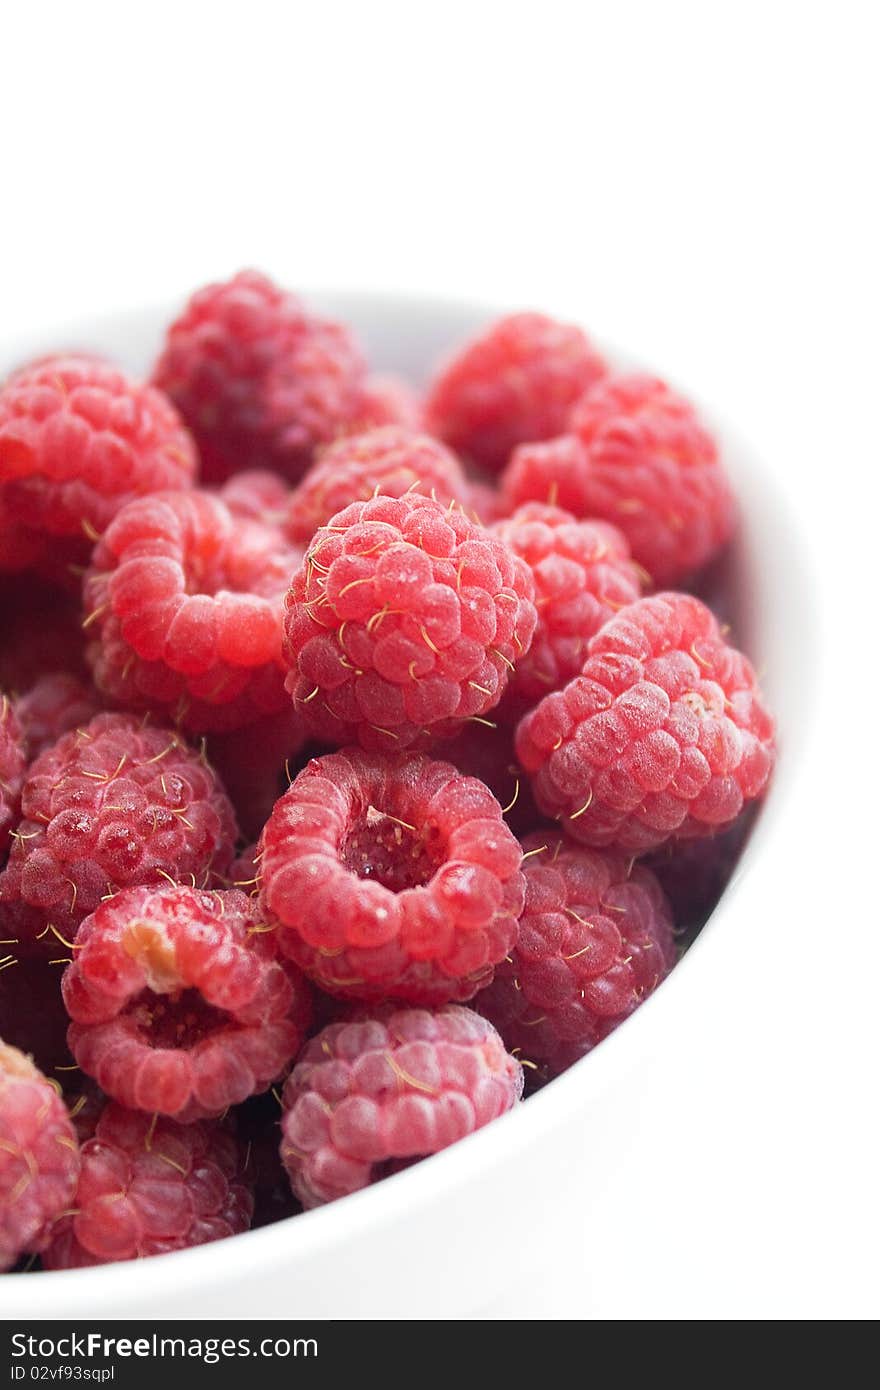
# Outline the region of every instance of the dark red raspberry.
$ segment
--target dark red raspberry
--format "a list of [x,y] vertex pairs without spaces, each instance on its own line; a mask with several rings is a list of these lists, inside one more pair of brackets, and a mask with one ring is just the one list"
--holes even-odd
[[30,1056],[45,1074],[63,1086],[75,1074],[66,1039],[69,1021],[61,995],[61,967],[44,958],[16,959],[18,941],[5,938],[2,913],[0,913],[0,1039]]
[[459,508],[446,509],[431,499],[413,494],[396,499],[382,497],[349,506],[316,534],[302,569],[295,577],[286,601],[285,650],[291,667],[286,686],[315,734],[334,744],[357,741],[367,748],[399,749],[437,733],[452,733],[462,720],[484,716],[501,698],[515,661],[529,649],[536,621],[533,575],[504,543],[467,518]]
[[651,869],[671,903],[677,930],[691,938],[706,922],[717,905],[741,855],[752,825],[756,807],[752,803],[728,830],[700,839],[667,843],[645,860],[645,866]]
[[[106,895],[122,888],[192,878],[200,885],[228,872],[237,831],[232,808],[213,770],[174,733],[166,729],[148,726],[131,715],[103,713],[81,729],[66,734],[32,763],[22,790],[22,820],[15,832],[8,865],[0,879],[0,900],[30,908],[69,940],[82,920],[97,908]],[[52,934],[47,931],[46,944],[52,946]]]
[[369,429],[385,425],[398,425],[417,431],[421,426],[421,404],[416,394],[408,383],[392,375],[369,376],[361,389],[358,419],[346,427],[349,434],[357,429]]
[[303,1041],[311,1012],[308,986],[289,965],[278,962],[273,934],[257,920],[255,902],[240,890],[205,891],[183,886],[128,889],[105,902],[78,928],[74,958],[64,974],[63,996],[72,1024],[67,1040],[81,1069],[96,1080],[106,1094],[130,1108],[170,1115],[184,1122],[216,1116],[266,1087],[283,1073]]
[[539,619],[530,650],[517,664],[498,714],[513,723],[547,694],[565,685],[583,667],[588,641],[611,615],[641,595],[639,573],[631,560],[628,544],[618,529],[602,522],[578,522],[570,513],[538,503],[528,503],[493,529],[529,566],[535,578],[535,604]]
[[285,529],[293,541],[305,547],[317,531],[351,503],[368,500],[377,495],[399,497],[415,492],[434,498],[445,506],[453,500],[464,506],[469,496],[469,487],[457,459],[446,447],[426,435],[398,426],[391,425],[339,440],[321,453],[291,498]]
[[0,1041],[0,1272],[11,1267],[23,1252],[38,1252],[44,1247],[54,1220],[73,1202],[80,1165],[78,1146],[66,1107],[53,1087],[24,1054]]
[[507,725],[492,727],[470,722],[453,738],[444,740],[436,746],[435,755],[454,765],[461,773],[478,779],[486,785],[501,805],[505,819],[518,837],[532,830],[544,821],[534,802],[529,780],[518,764],[513,741],[513,730]]
[[79,599],[39,581],[32,575],[0,578],[0,687],[14,695],[22,695],[42,676],[63,670],[79,676],[86,674]]
[[250,896],[254,896],[258,893],[259,877],[259,844],[255,842],[243,848],[233,861],[229,873],[230,882],[233,887],[240,889]]
[[762,701],[754,671],[745,657],[728,644],[711,611],[689,594],[665,593],[637,601],[608,622],[591,641],[582,674],[544,700],[524,718],[517,730],[516,745],[521,764],[531,776],[538,806],[561,822],[575,839],[597,847],[613,846],[639,855],[669,840],[710,835],[732,823],[746,803],[762,795],[774,763],[774,724]]
[[453,356],[435,378],[425,402],[426,427],[474,463],[496,472],[502,469],[514,447],[525,442],[546,439],[562,432],[572,406],[608,368],[580,329],[535,313],[520,313],[500,319]]
[[714,442],[691,404],[656,378],[637,375],[611,378],[593,387],[573,410],[566,435],[542,445],[525,445],[515,453],[502,483],[511,506],[535,499],[564,507],[580,517],[605,520],[618,526],[629,542],[633,556],[658,586],[680,583],[709,562],[729,539],[735,524],[735,503]]
[[305,1208],[313,1208],[362,1188],[465,1137],[511,1109],[522,1098],[522,1070],[489,1023],[469,1009],[453,1006],[436,1011],[402,1010],[372,1020],[331,1024],[308,1043],[285,1085],[281,1153],[295,1192]]
[[670,908],[654,875],[617,853],[586,849],[561,835],[541,832],[524,840],[526,893],[518,940],[506,961],[498,967],[494,981],[474,1005],[494,1023],[508,1046],[556,1074],[601,1041],[657,987],[676,961]]
[[175,402],[198,441],[205,480],[219,481],[242,469],[267,468],[294,479],[303,474],[317,445],[328,442],[360,413],[366,365],[346,328],[306,313],[299,300],[254,271],[242,271],[226,283],[210,285],[196,292],[178,319],[170,327],[153,379]]
[[480,781],[460,775],[451,764],[412,754],[395,758],[352,749],[312,760],[276,805],[261,838],[261,891],[266,920],[278,924],[280,948],[330,994],[363,999],[401,998],[417,1004],[467,999],[491,977],[492,967],[505,956],[513,940],[522,899],[519,844],[503,821],[498,802]]
[[90,539],[103,530],[122,505],[131,498],[161,489],[185,486],[192,479],[197,462],[192,442],[172,405],[154,388],[134,382],[113,366],[91,357],[61,356],[42,359],[17,370],[0,390],[0,490],[8,517],[26,532],[46,533],[47,550],[54,544],[52,537],[77,539],[87,556]]
[[276,801],[286,790],[295,771],[299,769],[301,752],[305,744],[304,723],[295,708],[289,705],[277,714],[266,716],[243,728],[209,736],[206,745],[209,762],[216,769],[233,805],[242,834],[248,838],[257,839]]
[[88,723],[100,708],[96,691],[76,675],[65,671],[57,671],[40,677],[15,703],[15,710],[23,733],[28,759],[32,760],[67,732]]
[[168,713],[185,728],[198,732],[235,728],[286,707],[281,649],[283,598],[290,578],[302,555],[285,544],[275,528],[235,516],[219,498],[195,491],[160,494],[131,503],[118,515],[97,547],[83,586],[90,640],[89,655],[98,689],[116,702],[135,708]]
[[21,792],[26,766],[26,760],[24,736],[19,720],[8,697],[0,691],[0,863],[8,845],[10,832],[18,817]]
[[218,491],[221,499],[235,516],[276,526],[282,526],[289,506],[291,491],[289,484],[277,474],[268,470],[254,469],[234,473]]
[[254,1197],[245,1175],[243,1156],[235,1137],[218,1123],[205,1122],[183,1125],[169,1119],[130,1111],[110,1102],[100,1114],[94,1136],[82,1146],[82,1167],[72,1212],[57,1223],[42,1262],[45,1269],[75,1268],[155,1255],[195,1246],[245,1231],[251,1224]]

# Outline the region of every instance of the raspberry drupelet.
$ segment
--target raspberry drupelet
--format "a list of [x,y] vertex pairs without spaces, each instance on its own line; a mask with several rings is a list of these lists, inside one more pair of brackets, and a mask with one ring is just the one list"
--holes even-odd
[[261,901],[267,923],[277,924],[280,949],[325,990],[341,997],[381,1000],[391,998],[422,1004],[467,1000],[491,978],[493,966],[505,956],[513,942],[522,901],[521,850],[491,792],[476,779],[461,775],[452,765],[415,754],[394,757],[351,749],[311,760],[276,805],[261,838]]
[[529,565],[535,580],[535,600],[538,622],[530,651],[519,661],[498,712],[506,721],[515,722],[544,696],[565,684],[582,669],[588,641],[611,615],[641,595],[639,572],[631,559],[628,544],[619,529],[601,522],[577,521],[571,513],[539,503],[527,503],[492,529]]
[[10,1268],[21,1254],[40,1252],[44,1247],[55,1219],[71,1206],[76,1190],[80,1164],[78,1145],[66,1107],[54,1087],[24,1054],[0,1040],[0,1272]]
[[671,910],[654,875],[619,853],[587,849],[558,833],[537,833],[523,840],[526,893],[517,944],[473,1005],[494,1023],[508,1047],[555,1075],[602,1040],[654,990],[674,964],[675,951]]
[[53,744],[65,733],[87,723],[99,712],[100,706],[96,691],[77,675],[66,671],[56,671],[40,677],[15,703],[15,711],[22,729],[28,757],[31,761]]
[[363,1188],[463,1138],[510,1110],[522,1098],[523,1072],[490,1023],[469,1009],[452,1006],[433,1012],[415,1009],[386,1012],[376,1019],[331,1024],[308,1043],[284,1087],[281,1153],[295,1193],[305,1208],[313,1208]]
[[204,479],[216,483],[243,469],[266,468],[296,480],[308,466],[315,448],[333,438],[360,415],[366,368],[360,352],[346,327],[308,314],[298,299],[255,271],[243,271],[225,283],[211,284],[196,292],[168,331],[163,350],[154,370],[153,381],[174,400],[198,442]]
[[444,506],[454,500],[465,507],[469,496],[469,487],[456,457],[443,445],[426,434],[392,425],[339,440],[321,453],[292,496],[285,526],[286,533],[296,544],[307,545],[317,531],[351,503],[368,500],[376,495],[399,497],[415,492],[434,498]]
[[195,474],[196,456],[192,440],[171,403],[159,391],[131,380],[114,366],[92,357],[61,356],[46,358],[19,368],[0,389],[0,493],[8,523],[23,535],[41,536],[43,549],[50,557],[61,541],[72,541],[71,558],[86,557],[95,534],[101,533],[121,506],[133,497],[161,489],[187,486]]
[[519,760],[530,776],[539,809],[562,822],[572,838],[595,847],[612,846],[639,855],[670,840],[711,835],[734,822],[744,805],[764,793],[774,762],[774,723],[763,702],[752,666],[741,653],[729,645],[712,612],[690,594],[663,593],[635,602],[603,626],[590,643],[582,673],[561,690],[546,697],[520,722],[515,740]]
[[261,468],[237,472],[228,479],[219,490],[220,498],[235,516],[276,526],[282,526],[289,506],[291,491],[289,484],[276,473]]
[[25,737],[18,717],[8,696],[0,690],[0,864],[9,842],[10,832],[18,817],[21,791],[26,769]]
[[446,508],[429,498],[411,493],[401,498],[379,497],[349,506],[318,531],[286,598],[285,649],[290,668],[286,688],[315,735],[330,743],[360,742],[364,747],[399,750],[437,734],[452,733],[463,720],[485,716],[500,700],[515,662],[528,651],[535,625],[534,580],[525,562],[456,507]]
[[170,1115],[184,1122],[216,1116],[267,1087],[285,1071],[302,1042],[310,1019],[310,989],[294,967],[279,961],[274,937],[257,919],[255,902],[240,890],[208,891],[178,886],[127,889],[102,904],[80,926],[62,987],[65,1004],[72,1021],[68,1036],[69,1047],[81,1069],[96,1080],[104,1092],[129,1108]]
[[170,1119],[130,1111],[110,1102],[100,1112],[93,1136],[82,1145],[81,1173],[71,1211],[57,1222],[42,1260],[45,1269],[56,1270],[83,1267],[150,1256],[188,1248],[243,1232],[250,1227],[253,1211],[253,1194],[245,1173],[244,1157],[234,1135],[215,1121],[182,1125]]
[[[59,946],[47,924],[51,924],[62,938],[70,939],[81,921],[110,893],[126,887],[190,878],[200,885],[226,873],[232,860],[237,830],[232,807],[213,770],[173,731],[145,724],[132,715],[101,713],[80,729],[67,733],[32,763],[22,789],[22,819],[14,834],[8,865],[0,878],[0,902],[18,906],[25,920],[32,911],[48,948]],[[38,949],[23,924],[20,949]]]
[[654,377],[633,375],[609,378],[594,386],[572,410],[566,433],[546,443],[524,445],[515,452],[503,478],[503,489],[511,507],[532,499],[559,505],[580,517],[610,521],[626,535],[633,557],[659,587],[683,582],[713,559],[731,536],[735,523],[734,499],[714,441],[690,403]]
[[393,375],[383,374],[368,377],[361,390],[357,419],[346,427],[346,433],[388,425],[397,425],[417,431],[421,425],[421,404],[417,394],[407,382]]
[[287,706],[281,648],[284,592],[302,554],[288,546],[274,527],[237,517],[218,497],[196,491],[158,494],[129,504],[113,521],[96,549],[84,582],[88,654],[97,688],[117,704],[166,714],[188,730],[199,733],[235,728]]
[[429,390],[424,408],[426,427],[475,464],[494,472],[501,471],[514,447],[525,442],[551,438],[564,430],[570,409],[583,393],[606,373],[607,366],[580,329],[536,313],[519,313],[500,319],[453,356],[435,378]]

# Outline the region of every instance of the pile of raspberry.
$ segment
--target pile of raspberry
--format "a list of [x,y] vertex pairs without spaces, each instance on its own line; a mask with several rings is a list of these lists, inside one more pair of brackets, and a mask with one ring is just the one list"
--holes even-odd
[[752,666],[697,592],[724,592],[724,551],[737,526],[734,498],[716,442],[693,404],[656,377],[617,373],[580,329],[531,312],[502,318],[451,354],[426,384],[373,371],[354,335],[258,272],[199,289],[171,325],[148,380],[135,379],[93,353],[51,355],[17,366],[0,385],[0,1270],[67,1269],[182,1250],[332,1201],[396,1174],[488,1124],[586,1056],[655,992],[722,894],[774,769],[775,729]]

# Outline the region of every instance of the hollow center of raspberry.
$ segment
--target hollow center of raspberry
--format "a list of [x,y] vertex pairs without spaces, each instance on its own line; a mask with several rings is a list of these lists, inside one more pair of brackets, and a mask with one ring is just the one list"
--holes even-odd
[[152,1045],[159,1048],[187,1050],[221,1027],[230,1024],[229,1015],[207,1003],[196,989],[186,989],[170,995],[156,995],[147,990],[137,1000],[130,1011],[142,1031],[147,1034]]
[[342,848],[341,858],[346,868],[361,878],[376,881],[395,893],[426,884],[433,876],[439,864],[439,856],[426,842],[414,826],[371,805],[365,814],[353,827]]

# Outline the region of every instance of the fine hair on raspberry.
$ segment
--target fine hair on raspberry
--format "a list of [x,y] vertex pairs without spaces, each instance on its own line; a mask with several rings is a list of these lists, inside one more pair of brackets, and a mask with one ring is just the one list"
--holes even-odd
[[278,962],[274,937],[257,920],[254,900],[238,890],[202,891],[185,886],[129,889],[106,901],[81,925],[63,983],[64,1002],[73,1021],[69,1034],[70,1049],[83,1071],[97,1080],[103,1091],[130,1108],[167,1114],[184,1121],[215,1116],[266,1087],[283,1073],[303,1040],[310,1013],[308,988],[289,964]]
[[267,922],[277,924],[279,947],[328,993],[363,999],[402,999],[416,1004],[466,1000],[490,980],[493,966],[506,955],[515,937],[522,896],[519,843],[505,824],[499,803],[479,780],[461,775],[452,765],[415,754],[392,757],[350,749],[310,761],[275,807],[262,835],[260,858],[261,901]]
[[413,1009],[388,1012],[365,1020],[330,1024],[306,1045],[284,1088],[281,1153],[295,1192],[305,1208],[311,1208],[352,1193],[454,1143],[510,1110],[521,1098],[523,1087],[522,1067],[506,1050],[492,1025],[469,1009],[451,1005],[433,1012]]
[[710,610],[691,594],[663,593],[634,602],[605,624],[591,641],[583,671],[562,690],[545,697],[519,724],[516,739],[517,756],[530,776],[539,809],[560,821],[573,838],[595,847],[612,846],[640,855],[668,841],[715,834],[733,822],[746,804],[763,794],[775,757],[774,723],[764,704],[752,666],[728,641]]
[[274,527],[234,515],[220,498],[196,491],[160,494],[131,503],[116,518],[97,547],[84,583],[88,653],[97,687],[117,703],[140,709],[164,710],[181,725],[197,732],[234,728],[281,709],[287,703],[281,650],[283,595],[302,554],[286,545]]
[[411,493],[399,498],[379,497],[347,507],[317,533],[286,598],[285,649],[290,669],[286,688],[316,736],[333,743],[360,742],[364,747],[396,751],[440,733],[450,733],[466,719],[485,717],[501,699],[516,661],[528,651],[535,627],[534,582],[529,568],[509,547],[455,507],[445,508],[431,498]]
[[523,841],[526,891],[518,938],[507,959],[498,968],[492,984],[479,995],[474,1005],[495,1024],[508,1046],[554,1075],[600,1042],[648,996],[664,978],[676,959],[671,910],[654,875],[625,855],[609,851],[592,850],[556,833],[538,832]]

